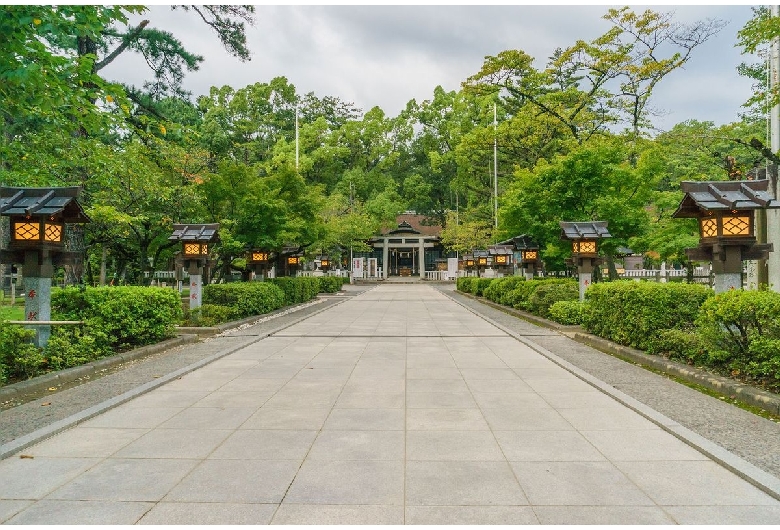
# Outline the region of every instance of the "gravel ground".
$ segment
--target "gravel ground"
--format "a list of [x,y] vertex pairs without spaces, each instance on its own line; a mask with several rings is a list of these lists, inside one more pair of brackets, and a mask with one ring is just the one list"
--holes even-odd
[[761,417],[716,398],[702,393],[670,379],[577,342],[559,333],[537,326],[459,294],[452,286],[442,286],[441,290],[462,304],[540,345],[582,370],[636,399],[698,434],[708,439],[772,475],[780,478],[780,424]]

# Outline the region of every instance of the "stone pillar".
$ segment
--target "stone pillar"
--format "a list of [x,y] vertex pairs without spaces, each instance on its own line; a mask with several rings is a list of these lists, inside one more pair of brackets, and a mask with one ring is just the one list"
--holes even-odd
[[419,245],[419,265],[420,269],[419,271],[420,279],[423,280],[425,279],[425,256],[424,243],[424,239],[421,238],[421,241]]
[[384,280],[388,279],[390,265],[389,254],[389,247],[387,239],[385,239],[383,249],[383,271],[382,275]]
[[[30,250],[25,253],[25,262],[23,268],[23,281],[25,301],[25,321],[51,321],[51,287],[53,272],[51,258],[47,251]],[[51,335],[51,325],[41,325],[31,327],[37,331],[34,341],[36,346],[45,347]]]
[[580,263],[578,268],[579,284],[579,298],[581,302],[584,301],[585,292],[592,281],[593,261],[591,258],[580,258]]
[[192,310],[200,308],[202,301],[202,268],[197,260],[191,260],[189,265],[190,287],[190,309]]
[[527,280],[532,280],[534,277],[535,269],[535,265],[532,263],[526,263],[528,264],[523,264],[522,270],[524,278]]
[[712,264],[712,268],[714,276],[714,283],[713,288],[716,293],[724,292],[733,289],[742,289],[742,268],[741,251],[740,247],[734,246],[727,246],[719,253],[713,252],[713,258],[720,256],[726,259],[713,259]]

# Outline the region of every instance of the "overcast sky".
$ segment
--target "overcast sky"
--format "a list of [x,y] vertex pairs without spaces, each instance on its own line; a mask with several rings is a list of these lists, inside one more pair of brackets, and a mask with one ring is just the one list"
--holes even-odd
[[[568,48],[578,39],[591,40],[603,34],[610,26],[601,18],[610,6],[415,6],[401,5],[379,6],[256,6],[256,25],[248,29],[248,43],[253,59],[245,64],[227,54],[195,13],[172,12],[168,6],[154,6],[143,16],[154,27],[172,32],[189,50],[206,58],[199,71],[186,74],[185,87],[195,96],[208,93],[210,86],[229,85],[237,89],[258,82],[268,82],[279,75],[287,78],[301,96],[312,91],[317,97],[335,96],[367,111],[377,105],[389,116],[396,116],[412,98],[421,101],[432,98],[434,88],[440,85],[446,90],[459,90],[461,82],[481,68],[484,57],[515,48],[524,51],[536,59],[536,66],[541,68],[557,47]],[[754,62],[756,58],[741,55],[735,36],[752,14],[750,6],[656,6],[651,9],[663,12],[675,11],[675,20],[686,23],[715,17],[729,23],[721,32],[696,50],[684,69],[670,74],[656,89],[651,105],[668,113],[654,122],[663,130],[687,119],[714,121],[717,125],[737,121],[741,106],[750,96],[752,82],[737,75],[736,66],[742,61]],[[110,79],[139,85],[151,75],[142,60],[122,58],[103,71]],[[633,9],[639,13],[648,7],[640,6]]]

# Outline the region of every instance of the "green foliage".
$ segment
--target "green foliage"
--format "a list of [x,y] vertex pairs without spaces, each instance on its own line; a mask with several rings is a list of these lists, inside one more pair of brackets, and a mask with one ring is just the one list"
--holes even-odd
[[186,310],[184,316],[184,324],[188,326],[203,327],[209,327],[228,322],[240,318],[237,309],[231,306],[228,306],[204,303],[198,308],[191,310]]
[[43,353],[46,359],[49,370],[59,370],[81,365],[112,354],[113,350],[108,346],[110,342],[103,332],[94,328],[87,332],[79,327],[62,326],[62,327],[55,326],[52,330],[52,334]]
[[175,290],[151,287],[127,287],[78,288],[74,287],[53,290],[51,304],[54,317],[66,320],[82,320],[86,322],[85,333],[93,336],[100,347],[106,346],[115,350],[154,343],[172,336],[182,317],[181,299]]
[[546,281],[540,285],[529,295],[527,304],[530,312],[545,318],[549,317],[549,309],[554,303],[562,301],[579,301],[579,287],[577,282],[569,280],[564,282],[550,281]]
[[496,279],[486,288],[484,289],[483,296],[489,300],[499,304],[503,303],[502,299],[506,294],[517,286],[521,282],[526,280],[521,276],[508,276],[502,278]]
[[516,287],[512,290],[505,294],[503,303],[516,309],[528,311],[532,311],[532,306],[530,300],[536,289],[543,285],[564,284],[572,284],[572,279],[563,279],[552,278],[548,279],[535,279],[517,283]]
[[[268,313],[282,307],[288,303],[283,289],[273,283],[267,282],[240,282],[220,284],[210,284],[203,287],[203,305],[211,305],[227,307],[231,308],[230,318],[241,318]],[[217,308],[208,308],[206,316],[220,314],[224,319],[228,314]]]
[[0,321],[0,384],[11,378],[20,378],[25,379],[37,375],[44,365],[44,359],[37,348],[31,343],[35,336],[35,331],[31,329],[26,329],[20,326],[8,324]]
[[711,364],[739,371],[752,362],[752,371],[759,373],[765,370],[771,372],[778,353],[780,342],[780,294],[767,290],[754,291],[732,290],[718,295],[703,303],[696,325],[709,351]]
[[618,343],[641,349],[647,349],[653,340],[662,330],[691,328],[699,314],[703,302],[712,296],[712,290],[707,286],[688,284],[619,281],[591,285],[585,293],[586,309],[583,313],[583,326],[590,332]]
[[483,296],[484,290],[489,287],[494,280],[493,278],[476,278],[476,281],[471,282],[471,294],[478,296]]
[[478,278],[474,277],[469,277],[465,276],[463,277],[458,277],[456,280],[456,289],[462,292],[471,293],[472,289],[471,284]]
[[577,300],[563,300],[554,302],[549,308],[547,318],[564,325],[578,325],[582,323],[583,304]]
[[692,365],[697,365],[706,364],[707,358],[707,349],[699,333],[694,329],[666,329],[660,331],[648,341],[647,348],[647,352],[656,355],[662,355],[671,359],[685,362]]
[[344,284],[344,279],[340,277],[330,276],[318,277],[319,287],[319,292],[324,293],[332,293],[339,292]]
[[319,292],[319,283],[318,278],[310,277],[277,277],[268,281],[281,288],[284,293],[286,304],[297,304],[306,302],[316,297]]

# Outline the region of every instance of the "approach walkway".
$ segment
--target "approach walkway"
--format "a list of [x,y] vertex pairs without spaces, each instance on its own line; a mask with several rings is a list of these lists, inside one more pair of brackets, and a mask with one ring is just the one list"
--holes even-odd
[[0,521],[13,524],[254,524],[277,523],[310,524],[647,524],[776,523],[780,518],[780,502],[558,364],[429,285],[380,285],[110,410],[0,462]]

